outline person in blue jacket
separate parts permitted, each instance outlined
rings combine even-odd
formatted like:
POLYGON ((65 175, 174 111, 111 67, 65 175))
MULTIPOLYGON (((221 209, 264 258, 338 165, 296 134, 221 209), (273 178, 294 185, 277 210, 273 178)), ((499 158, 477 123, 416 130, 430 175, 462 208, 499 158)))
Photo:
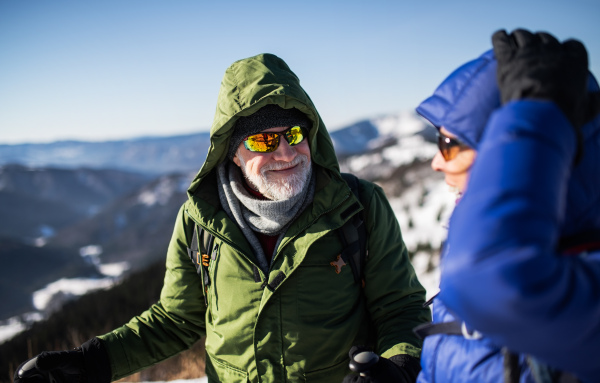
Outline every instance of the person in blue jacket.
POLYGON ((448 237, 442 257, 440 291, 433 304, 434 324, 417 330, 426 336, 421 359, 422 370, 417 382, 514 382, 571 381, 600 382, 600 195, 600 90, 596 81, 587 70, 587 53, 582 44, 571 40, 561 43, 549 34, 517 30, 510 35, 501 30, 492 37, 494 49, 458 68, 416 110, 440 130, 439 151, 432 163, 433 169, 445 172, 447 183, 458 188, 462 195, 450 220, 448 237))

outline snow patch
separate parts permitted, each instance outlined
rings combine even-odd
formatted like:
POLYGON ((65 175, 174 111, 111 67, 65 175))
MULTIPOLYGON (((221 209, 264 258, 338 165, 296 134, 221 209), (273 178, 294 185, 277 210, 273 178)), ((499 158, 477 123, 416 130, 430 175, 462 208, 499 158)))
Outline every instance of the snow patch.
POLYGON ((98 245, 87 245, 79 249, 79 254, 87 263, 98 267, 100 264, 100 256, 102 253, 102 247, 98 245))
POLYGON ((382 153, 383 158, 388 161, 390 166, 395 167, 412 163, 415 159, 426 160, 433 158, 438 150, 436 145, 428 142, 421 136, 416 135, 402 138, 397 145, 385 148, 382 153))
POLYGON ((162 177, 159 181, 152 189, 143 191, 138 197, 138 201, 142 204, 148 206, 152 206, 157 204, 162 205, 166 205, 171 197, 176 191, 178 185, 177 185, 170 179, 166 177, 162 177))
POLYGON ((98 256, 102 254, 102 247, 98 245, 86 245, 88 246, 81 247, 79 251, 79 252, 82 257, 89 256, 98 256))
POLYGON ((399 137, 414 135, 423 129, 425 123, 423 119, 422 119, 412 111, 405 111, 397 114, 376 118, 371 120, 372 124, 376 127, 381 135, 392 135, 399 137))
POLYGON ((130 268, 130 264, 127 262, 118 262, 120 263, 104 264, 99 264, 98 269, 103 275, 111 277, 118 277, 122 275, 126 271, 130 268))
POLYGON ((413 256, 412 263, 419 280, 419 281, 426 290, 426 300, 428 300, 434 296, 439 290, 440 277, 439 264, 439 257, 432 257, 430 253, 426 252, 418 252, 413 256))
POLYGON ((34 239, 33 241, 33 245, 37 247, 41 247, 45 246, 49 238, 53 237, 55 234, 56 230, 52 227, 48 225, 44 224, 43 224, 38 227, 38 232, 42 235, 39 237, 34 239))
POLYGON ((447 186, 442 182, 425 181, 421 184, 414 185, 405 191, 401 197, 390 199, 390 203, 395 213, 402 230, 404 242, 409 250, 416 251, 419 245, 429 245, 434 249, 439 248, 447 236, 447 223, 455 205, 455 196, 447 191, 447 186))
POLYGON ((90 279, 84 278, 73 278, 71 279, 63 278, 46 286, 46 287, 33 293, 33 304, 36 309, 43 312, 51 312, 63 305, 67 301, 83 295, 94 290, 107 289, 113 286, 117 281, 113 278, 90 279))
POLYGON ((455 204, 455 196, 448 192, 447 187, 443 182, 424 179, 423 183, 414 185, 405 191, 401 197, 390 199, 390 203, 395 213, 401 228, 404 241, 408 250, 414 253, 412 263, 419 280, 426 290, 427 300, 439 291, 440 272, 439 267, 439 250, 447 235, 447 224, 455 204))
POLYGON ((21 332, 25 330, 33 323, 44 319, 42 314, 37 312, 30 313, 24 314, 20 316, 16 316, 0 322, 0 344, 5 342, 9 340, 21 332))
POLYGON ((47 238, 41 237, 34 239, 33 244, 36 247, 42 247, 46 245, 47 243, 47 238))
POLYGON ((0 344, 10 339, 27 328, 26 324, 21 321, 18 317, 14 317, 0 323, 0 344))

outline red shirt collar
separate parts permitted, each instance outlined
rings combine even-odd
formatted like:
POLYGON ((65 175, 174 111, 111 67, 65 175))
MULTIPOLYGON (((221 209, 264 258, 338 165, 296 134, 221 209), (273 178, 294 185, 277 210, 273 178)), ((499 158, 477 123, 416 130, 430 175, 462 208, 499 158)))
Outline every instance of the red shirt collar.
POLYGON ((269 200, 259 192, 258 191, 253 189, 249 186, 247 182, 244 182, 243 184, 245 188, 250 194, 259 199, 264 200, 269 200))

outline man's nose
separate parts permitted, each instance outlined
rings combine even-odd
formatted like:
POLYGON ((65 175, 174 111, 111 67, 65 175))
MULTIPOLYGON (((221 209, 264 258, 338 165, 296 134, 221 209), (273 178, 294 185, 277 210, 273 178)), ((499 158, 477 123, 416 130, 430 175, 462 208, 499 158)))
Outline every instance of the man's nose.
POLYGON ((278 147, 273 154, 273 159, 281 161, 286 161, 288 162, 294 159, 296 155, 296 149, 290 146, 286 140, 282 137, 280 137, 280 142, 278 147))

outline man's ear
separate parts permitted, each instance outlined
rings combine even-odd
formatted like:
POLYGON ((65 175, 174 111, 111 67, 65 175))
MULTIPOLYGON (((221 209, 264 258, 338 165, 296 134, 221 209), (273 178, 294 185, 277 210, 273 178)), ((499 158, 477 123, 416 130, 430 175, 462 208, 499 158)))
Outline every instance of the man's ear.
POLYGON ((241 167, 241 163, 239 157, 238 158, 239 151, 239 147, 235 154, 232 160, 238 167, 241 167))

